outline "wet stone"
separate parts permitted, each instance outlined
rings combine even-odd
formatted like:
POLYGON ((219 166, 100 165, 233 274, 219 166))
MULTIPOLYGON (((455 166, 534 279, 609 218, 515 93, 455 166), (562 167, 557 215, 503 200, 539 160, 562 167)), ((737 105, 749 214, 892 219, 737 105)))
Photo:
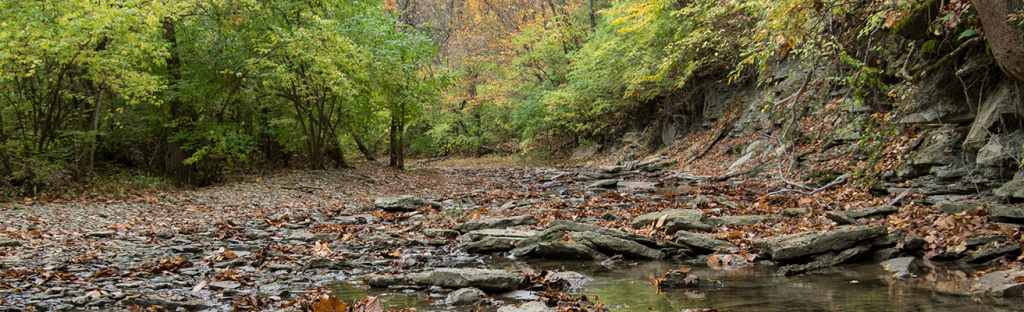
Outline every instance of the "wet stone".
POLYGON ((455 306, 474 305, 484 301, 487 295, 479 289, 472 287, 468 287, 457 290, 447 295, 444 301, 446 304, 455 306))
POLYGON ((913 276, 912 271, 915 267, 913 263, 914 263, 915 257, 902 257, 888 260, 880 263, 883 269, 891 273, 893 277, 895 277, 903 279, 908 278, 913 276))
POLYGON ((1012 244, 1007 246, 997 247, 987 247, 971 253, 963 258, 956 260, 956 262, 963 263, 979 263, 988 261, 997 258, 1006 254, 1012 254, 1015 256, 1021 251, 1021 244, 1012 244))

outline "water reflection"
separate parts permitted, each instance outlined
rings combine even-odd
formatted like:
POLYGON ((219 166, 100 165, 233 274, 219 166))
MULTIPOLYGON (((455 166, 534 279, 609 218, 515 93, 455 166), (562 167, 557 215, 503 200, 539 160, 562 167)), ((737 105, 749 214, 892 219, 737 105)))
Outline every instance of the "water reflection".
MULTIPOLYGON (((896 279, 875 264, 832 267, 821 274, 780 277, 773 275, 779 267, 768 265, 751 266, 729 270, 714 270, 701 263, 678 261, 645 261, 630 264, 619 270, 611 270, 591 261, 535 261, 509 260, 502 257, 493 257, 488 260, 490 268, 512 270, 527 267, 537 271, 562 269, 579 272, 593 278, 585 287, 585 293, 595 301, 603 303, 612 311, 675 311, 692 308, 715 308, 722 311, 1019 311, 1024 304, 1023 300, 985 299, 945 294, 940 291, 946 288, 959 287, 968 281, 969 272, 931 268, 919 272, 920 278, 905 280, 896 279), (679 268, 692 268, 690 273, 705 278, 719 280, 728 287, 722 288, 694 289, 666 288, 660 292, 648 282, 655 276, 679 268), (932 283, 933 287, 921 287, 926 283, 932 283)), ((420 311, 470 310, 446 306, 439 300, 427 300, 425 290, 404 294, 387 293, 383 290, 371 289, 367 291, 347 283, 338 284, 336 295, 347 301, 370 295, 381 295, 386 309, 413 307, 420 311)), ((525 290, 501 294, 492 294, 495 299, 507 303, 521 303, 536 298, 525 290)), ((497 307, 492 305, 487 311, 496 311, 497 307)))

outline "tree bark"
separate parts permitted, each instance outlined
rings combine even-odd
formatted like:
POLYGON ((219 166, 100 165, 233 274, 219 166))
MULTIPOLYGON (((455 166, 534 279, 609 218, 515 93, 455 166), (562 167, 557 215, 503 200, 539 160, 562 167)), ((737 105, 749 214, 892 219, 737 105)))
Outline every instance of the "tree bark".
POLYGON ((94 169, 94 164, 95 144, 97 137, 97 133, 99 124, 99 120, 101 105, 105 90, 101 86, 93 107, 89 129, 90 132, 86 140, 79 166, 79 179, 83 181, 87 180, 91 176, 94 169))
POLYGON ((1008 21, 1008 16, 1024 9, 1024 1, 1016 0, 975 0, 973 4, 981 20, 986 39, 990 45, 993 54, 1003 72, 1017 81, 1024 82, 1024 26, 1016 21, 1008 21))
POLYGON ((351 136, 355 142, 359 150, 363 155, 366 160, 370 161, 374 161, 376 160, 373 154, 356 133, 352 131, 348 131, 351 136))
MULTIPOLYGON (((188 126, 182 124, 182 119, 187 119, 188 115, 186 106, 180 98, 175 97, 168 101, 170 128, 163 134, 167 136, 161 141, 166 142, 164 161, 164 171, 174 179, 177 183, 191 185, 203 182, 201 181, 193 181, 193 165, 188 165, 184 163, 187 153, 182 142, 170 139, 176 134, 186 130, 188 126)), ((171 53, 166 61, 167 71, 171 77, 170 88, 177 89, 176 83, 181 80, 181 59, 177 49, 176 31, 173 19, 165 18, 162 22, 162 37, 171 45, 171 53)))
POLYGON ((389 166, 403 171, 404 167, 403 135, 405 103, 396 104, 391 113, 390 140, 390 157, 389 166))

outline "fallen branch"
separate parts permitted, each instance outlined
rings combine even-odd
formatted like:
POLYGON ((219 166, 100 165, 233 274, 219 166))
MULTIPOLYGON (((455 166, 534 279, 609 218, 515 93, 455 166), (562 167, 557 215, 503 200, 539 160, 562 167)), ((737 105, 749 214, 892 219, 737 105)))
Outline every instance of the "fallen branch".
POLYGON ((696 155, 692 157, 687 161, 687 165, 688 165, 701 158, 720 141, 725 138, 725 137, 732 129, 732 127, 724 127, 718 134, 714 140, 707 146, 705 147, 703 151, 696 155))
POLYGON ((359 175, 343 173, 338 173, 342 176, 345 177, 362 181, 368 183, 373 183, 377 182, 374 179, 367 177, 359 175))
POLYGON ((437 157, 428 159, 420 160, 411 165, 412 166, 416 166, 425 164, 433 162, 444 161, 442 160, 446 160, 451 157, 449 156, 440 156, 442 157, 437 157))
POLYGON ((318 190, 322 190, 322 188, 309 186, 303 186, 291 187, 283 186, 280 188, 288 190, 295 190, 311 194, 313 194, 314 191, 318 190))
POLYGON ((484 145, 478 145, 478 148, 484 150, 488 151, 492 153, 497 153, 499 154, 510 155, 514 153, 512 151, 508 151, 484 145))
POLYGON ((848 174, 844 174, 828 184, 819 188, 813 190, 809 192, 801 190, 793 189, 785 189, 769 193, 768 196, 775 196, 787 193, 799 193, 805 195, 812 195, 816 193, 821 191, 846 182, 846 180, 852 175, 848 174))
POLYGON ((723 175, 724 176, 715 177, 709 180, 711 182, 720 182, 728 180, 732 178, 740 176, 749 174, 756 171, 760 171, 763 166, 764 165, 760 164, 750 169, 729 174, 723 175))

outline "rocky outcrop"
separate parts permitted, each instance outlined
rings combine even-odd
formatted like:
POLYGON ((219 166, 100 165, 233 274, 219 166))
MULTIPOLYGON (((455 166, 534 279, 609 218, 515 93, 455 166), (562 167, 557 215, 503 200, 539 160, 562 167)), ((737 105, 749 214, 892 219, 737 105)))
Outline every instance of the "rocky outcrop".
POLYGON ((887 234, 888 232, 885 226, 864 227, 852 226, 842 226, 835 230, 823 232, 806 232, 772 237, 754 241, 753 245, 764 253, 770 255, 773 260, 786 260, 832 251, 841 251, 861 243, 887 234))

